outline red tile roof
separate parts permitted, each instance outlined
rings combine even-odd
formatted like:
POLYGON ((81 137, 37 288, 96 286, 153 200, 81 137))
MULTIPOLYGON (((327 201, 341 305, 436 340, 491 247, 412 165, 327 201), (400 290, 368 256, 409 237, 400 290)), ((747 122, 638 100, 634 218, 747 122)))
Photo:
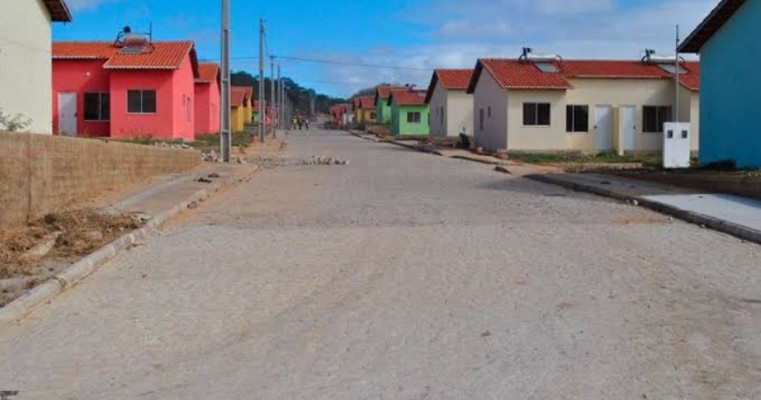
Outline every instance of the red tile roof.
POLYGON ((55 22, 72 22, 72 16, 64 0, 44 0, 44 3, 51 17, 51 20, 55 22))
POLYGON ((700 62, 690 61, 692 62, 687 62, 682 66, 689 72, 686 74, 680 74, 680 83, 689 90, 694 91, 699 91, 700 83, 700 62))
POLYGON ((699 52, 705 43, 727 22, 747 0, 722 0, 701 23, 682 43, 679 47, 679 52, 690 53, 695 53, 699 52))
POLYGON ((376 99, 379 98, 383 100, 388 99, 392 91, 399 90, 405 90, 408 88, 403 86, 397 86, 381 85, 376 88, 376 99))
MULTIPOLYGON (((581 79, 585 78, 600 79, 673 79, 673 75, 660 67, 656 64, 643 62, 638 60, 567 60, 553 63, 559 72, 544 72, 531 62, 520 61, 515 59, 482 59, 478 62, 468 89, 469 94, 473 92, 479 77, 483 70, 488 71, 503 89, 546 90, 564 90, 572 88, 569 78, 581 79)), ((688 73, 680 77, 680 82, 692 90, 697 90, 697 86, 691 83, 699 81, 699 68, 692 63, 688 63, 684 65, 688 73)))
POLYGON ((220 69, 219 65, 215 63, 199 63, 199 76, 196 80, 196 82, 203 83, 211 83, 218 80, 220 69))
POLYGON ((438 78, 444 88, 452 90, 466 90, 468 86, 473 73, 473 69, 438 69, 433 72, 438 78))
POLYGON ((434 89, 439 81, 446 90, 467 90, 474 70, 472 69, 436 69, 433 73, 426 95, 425 100, 426 104, 430 102, 434 89))
POLYGON ((374 97, 372 96, 362 96, 357 98, 357 106, 361 109, 373 109, 375 108, 375 104, 374 97))
POLYGON ((390 105, 393 102, 397 104, 402 106, 417 105, 425 105, 425 97, 422 93, 418 91, 408 90, 398 90, 392 92, 388 101, 390 105))
POLYGON ((240 107, 244 105, 245 100, 249 100, 252 98, 253 88, 249 87, 236 86, 232 86, 230 95, 231 101, 231 106, 236 107, 240 107))
POLYGON ((111 42, 92 41, 90 42, 54 42, 52 48, 52 56, 54 60, 73 60, 102 59, 106 60, 103 67, 105 69, 178 69, 183 61, 189 54, 193 63, 197 64, 193 43, 189 41, 159 41, 148 43, 144 52, 139 54, 121 54, 120 49, 111 42))

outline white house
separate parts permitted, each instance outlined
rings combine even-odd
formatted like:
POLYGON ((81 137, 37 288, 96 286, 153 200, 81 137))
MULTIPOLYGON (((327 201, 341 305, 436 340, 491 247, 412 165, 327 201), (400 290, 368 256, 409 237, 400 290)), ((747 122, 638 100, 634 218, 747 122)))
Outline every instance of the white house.
POLYGON ((473 69, 436 69, 433 74, 426 95, 425 102, 429 104, 430 122, 430 136, 439 138, 456 137, 463 132, 469 135, 473 135, 473 95, 466 93, 472 76, 473 69))
MULTIPOLYGON (((672 121, 676 105, 675 63, 649 56, 639 60, 536 60, 522 57, 518 59, 478 59, 468 90, 474 96, 474 139, 477 146, 494 151, 574 151, 587 152, 614 151, 620 154, 629 151, 659 151, 662 147, 662 123, 672 121)), ((691 146, 695 152, 698 148, 699 122, 699 64, 695 62, 681 62, 680 67, 678 116, 679 122, 692 122, 691 146)))
POLYGON ((52 41, 51 22, 71 22, 71 14, 64 0, 1 0, 0 5, 0 108, 4 114, 15 115, 19 114, 32 122, 25 130, 37 133, 52 134, 52 59, 51 55, 52 41))

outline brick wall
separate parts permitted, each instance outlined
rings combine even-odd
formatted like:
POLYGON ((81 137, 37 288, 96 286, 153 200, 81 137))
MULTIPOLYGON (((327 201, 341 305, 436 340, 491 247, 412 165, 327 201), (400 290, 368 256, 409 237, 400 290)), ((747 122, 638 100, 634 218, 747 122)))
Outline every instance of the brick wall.
POLYGON ((28 220, 65 207, 75 205, 107 189, 129 183, 138 182, 154 175, 186 171, 202 163, 200 153, 192 150, 155 147, 118 142, 32 134, 0 133, 0 227, 22 224, 28 220))

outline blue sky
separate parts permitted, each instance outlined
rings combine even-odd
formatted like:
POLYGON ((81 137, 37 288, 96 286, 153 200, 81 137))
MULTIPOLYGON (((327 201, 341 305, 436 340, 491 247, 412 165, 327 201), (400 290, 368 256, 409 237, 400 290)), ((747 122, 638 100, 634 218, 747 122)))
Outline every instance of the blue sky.
MULTIPOLYGON (((232 0, 232 69, 253 71, 257 68, 258 38, 258 17, 264 17, 267 23, 269 53, 275 55, 397 67, 397 69, 314 63, 282 59, 283 72, 303 85, 335 96, 348 96, 360 88, 372 86, 382 81, 428 85, 431 69, 438 67, 472 67, 478 57, 517 57, 524 46, 534 47, 537 51, 557 53, 566 58, 636 58, 647 48, 654 48, 665 53, 673 53, 675 24, 680 24, 685 36, 717 4, 717 0, 351 0, 268 0, 232 0)), ((219 59, 220 1, 213 0, 66 0, 75 15, 73 23, 54 25, 54 40, 112 40, 123 25, 130 25, 136 31, 147 31, 152 21, 154 40, 189 39, 195 41, 200 59, 219 59)))

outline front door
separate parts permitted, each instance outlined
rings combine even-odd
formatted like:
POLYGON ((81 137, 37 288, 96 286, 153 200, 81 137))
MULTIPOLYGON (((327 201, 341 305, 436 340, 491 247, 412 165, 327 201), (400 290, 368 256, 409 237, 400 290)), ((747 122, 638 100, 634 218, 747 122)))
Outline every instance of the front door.
POLYGON ((612 122, 612 107, 607 105, 598 105, 595 109, 595 113, 596 123, 595 127, 596 141, 596 148, 600 151, 605 151, 612 150, 612 130, 613 126, 612 122))
POLYGON ((58 94, 58 107, 59 129, 59 134, 63 136, 76 136, 77 130, 77 96, 76 92, 62 92, 58 94))
POLYGON ((635 123, 636 117, 636 110, 635 106, 621 106, 620 111, 620 116, 623 129, 623 149, 626 151, 631 151, 635 150, 636 144, 636 127, 635 123))

